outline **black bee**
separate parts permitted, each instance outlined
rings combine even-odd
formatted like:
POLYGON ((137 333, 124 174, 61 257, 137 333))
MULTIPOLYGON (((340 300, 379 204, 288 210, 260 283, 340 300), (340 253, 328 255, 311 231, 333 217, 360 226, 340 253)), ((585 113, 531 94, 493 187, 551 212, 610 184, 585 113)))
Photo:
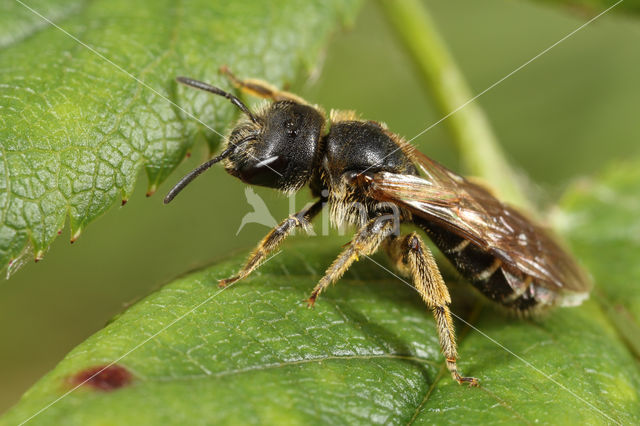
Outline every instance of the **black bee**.
POLYGON ((317 201, 283 221, 262 240, 237 275, 220 281, 221 287, 246 277, 297 227, 305 228, 325 205, 329 205, 332 223, 336 225, 351 224, 359 227, 353 239, 331 265, 314 289, 308 301, 310 307, 329 285, 337 281, 358 257, 372 254, 382 247, 401 272, 412 278, 415 287, 435 316, 441 348, 453 378, 460 383, 477 384, 477 379, 460 375, 456 365, 457 353, 453 324, 449 310, 450 296, 430 250, 416 231, 402 237, 398 231, 398 223, 413 223, 423 230, 463 276, 492 301, 521 312, 529 312, 553 305, 573 306, 588 297, 590 281, 571 256, 543 229, 497 199, 484 188, 458 175, 420 153, 380 123, 360 120, 353 111, 332 111, 328 122, 323 111, 293 94, 281 91, 260 80, 239 80, 224 67, 223 71, 235 86, 246 92, 273 101, 259 111, 252 112, 236 97, 218 88, 188 78, 178 77, 177 82, 225 97, 244 113, 228 136, 225 150, 187 175, 169 193, 163 202, 168 203, 194 178, 214 164, 223 160, 227 172, 249 184, 270 187, 292 194, 307 184, 317 201))

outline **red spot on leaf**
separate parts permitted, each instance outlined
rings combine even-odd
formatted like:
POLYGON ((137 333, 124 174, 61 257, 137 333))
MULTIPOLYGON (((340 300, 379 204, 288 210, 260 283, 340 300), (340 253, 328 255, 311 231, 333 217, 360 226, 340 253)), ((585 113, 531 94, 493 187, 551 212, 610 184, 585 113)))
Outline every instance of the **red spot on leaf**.
POLYGON ((126 368, 115 364, 113 365, 90 367, 79 372, 72 376, 70 382, 75 386, 83 386, 90 387, 97 390, 104 391, 112 391, 128 385, 131 383, 133 376, 126 368))

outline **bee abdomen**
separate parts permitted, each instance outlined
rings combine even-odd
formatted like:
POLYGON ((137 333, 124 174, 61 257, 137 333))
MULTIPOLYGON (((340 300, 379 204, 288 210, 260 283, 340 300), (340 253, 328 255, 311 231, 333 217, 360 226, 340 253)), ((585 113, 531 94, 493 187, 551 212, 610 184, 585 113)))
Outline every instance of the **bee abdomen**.
POLYGON ((546 304, 550 302, 549 297, 553 296, 548 290, 535 285, 531 277, 508 270, 505 264, 498 258, 467 240, 452 233, 430 222, 414 218, 419 226, 424 229, 435 244, 453 264, 460 274, 489 299, 507 307, 522 311, 527 311, 541 304, 546 304))

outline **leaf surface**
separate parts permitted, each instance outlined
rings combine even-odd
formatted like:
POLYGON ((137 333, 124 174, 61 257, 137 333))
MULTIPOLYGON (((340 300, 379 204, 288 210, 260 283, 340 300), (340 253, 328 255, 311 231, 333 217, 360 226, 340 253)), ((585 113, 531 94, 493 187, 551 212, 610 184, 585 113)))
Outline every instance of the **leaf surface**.
POLYGON ((595 16, 609 8, 615 6, 610 10, 615 13, 634 15, 640 13, 640 1, 636 0, 624 0, 620 1, 616 0, 537 0, 538 2, 564 6, 567 10, 578 13, 589 19, 595 16))
POLYGON ((600 179, 581 181, 567 195, 563 203, 564 208, 556 217, 556 224, 569 239, 577 256, 584 261, 599 284, 594 293, 594 297, 599 301, 631 348, 636 357, 640 358, 640 262, 640 174, 639 164, 632 162, 610 168, 600 179))
MULTIPOLYGON (((638 398, 640 379, 637 364, 598 304, 592 298, 580 307, 559 309, 538 320, 513 320, 486 306, 469 313, 458 304, 453 309, 478 329, 458 323, 462 372, 480 378, 479 389, 458 385, 448 375, 440 352, 433 320, 415 291, 365 257, 334 287, 325 293, 311 311, 303 302, 344 241, 327 240, 286 243, 283 252, 268 262, 254 275, 220 292, 216 280, 231 275, 245 259, 243 255, 179 279, 124 312, 105 328, 74 350, 49 374, 33 387, 4 419, 4 425, 23 421, 63 397, 31 420, 31 424, 245 424, 315 424, 338 423, 363 424, 417 424, 486 422, 576 424, 636 423, 640 417, 638 398), (107 392, 87 383, 65 396, 81 377, 114 361, 132 375, 131 381, 107 392)), ((464 296, 470 289, 453 285, 456 294, 464 296)), ((375 261, 387 265, 380 256, 375 261)))
POLYGON ((173 78, 182 74, 228 88, 230 84, 218 75, 218 69, 223 63, 242 75, 264 78, 278 85, 293 77, 300 66, 312 67, 336 22, 353 19, 359 0, 330 2, 298 0, 229 2, 159 0, 133 3, 122 0, 109 1, 36 0, 24 2, 10 1, 0 4, 0 208, 0 269, 32 250, 39 259, 70 217, 72 241, 87 225, 115 203, 129 199, 141 169, 146 172, 150 194, 168 176, 198 139, 205 139, 213 150, 236 112, 225 99, 177 86, 173 78), (63 30, 55 28, 34 12, 54 21, 63 30))

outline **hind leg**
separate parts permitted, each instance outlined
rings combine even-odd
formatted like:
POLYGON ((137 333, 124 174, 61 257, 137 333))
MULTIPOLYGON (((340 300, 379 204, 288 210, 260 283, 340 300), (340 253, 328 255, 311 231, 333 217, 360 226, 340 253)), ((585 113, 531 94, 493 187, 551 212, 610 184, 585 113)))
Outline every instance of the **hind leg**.
POLYGON ((451 300, 448 290, 430 251, 415 232, 403 238, 397 238, 391 239, 385 248, 389 255, 401 271, 412 278, 414 285, 427 305, 432 311, 435 318, 441 349, 446 359, 446 365, 452 376, 459 384, 468 383, 472 386, 477 386, 478 382, 476 378, 462 376, 457 369, 457 361, 458 357, 453 323, 448 305, 450 304, 451 300))

